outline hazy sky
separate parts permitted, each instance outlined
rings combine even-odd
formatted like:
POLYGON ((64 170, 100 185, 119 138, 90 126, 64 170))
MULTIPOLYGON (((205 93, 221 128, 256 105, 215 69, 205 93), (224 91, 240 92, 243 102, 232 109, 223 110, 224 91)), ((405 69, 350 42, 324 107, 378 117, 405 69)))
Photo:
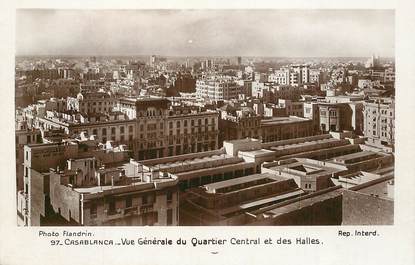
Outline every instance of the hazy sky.
POLYGON ((304 56, 370 56, 373 52, 385 57, 394 56, 394 11, 390 10, 33 10, 17 10, 16 19, 16 55, 145 55, 149 54, 187 56, 216 56, 304 56))

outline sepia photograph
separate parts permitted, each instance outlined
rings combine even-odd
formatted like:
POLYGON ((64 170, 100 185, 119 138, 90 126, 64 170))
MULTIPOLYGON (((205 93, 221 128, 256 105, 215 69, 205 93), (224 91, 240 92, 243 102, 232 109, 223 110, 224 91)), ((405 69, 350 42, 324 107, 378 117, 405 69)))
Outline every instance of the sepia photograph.
POLYGON ((16 226, 303 226, 394 225, 395 120, 395 11, 371 9, 266 9, 216 9, 89 10, 73 9, 17 9, 16 13, 15 98, 16 226))

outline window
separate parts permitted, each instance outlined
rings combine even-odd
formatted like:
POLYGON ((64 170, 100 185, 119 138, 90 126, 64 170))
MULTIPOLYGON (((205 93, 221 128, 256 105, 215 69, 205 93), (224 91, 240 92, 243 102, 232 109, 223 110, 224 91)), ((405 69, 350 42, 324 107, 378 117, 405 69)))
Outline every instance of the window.
POLYGON ((109 214, 114 214, 115 212, 115 200, 111 200, 109 203, 109 214))
POLYGON ((98 134, 97 129, 93 129, 93 130, 92 134, 95 135, 97 135, 98 134))
POLYGON ((124 133, 124 126, 121 126, 120 128, 120 132, 123 133, 124 133))
POLYGON ((126 197, 126 201, 125 202, 126 206, 125 207, 127 208, 132 207, 132 198, 133 197, 130 196, 126 197))
POLYGON ((148 213, 144 214, 143 213, 142 220, 142 224, 145 225, 153 225, 158 222, 158 212, 156 211, 148 213))
POLYGON ((173 219, 173 213, 172 209, 168 209, 167 212, 167 225, 172 225, 173 221, 172 223, 173 219))
POLYGON ((92 203, 90 209, 90 214, 91 218, 96 218, 97 212, 97 207, 96 203, 92 203))
POLYGON ((115 133, 116 128, 114 127, 112 127, 111 130, 111 134, 114 135, 115 133))
POLYGON ((172 200, 172 196, 173 198, 172 193, 171 191, 168 191, 167 194, 166 198, 167 196, 167 202, 171 202, 172 200))
POLYGON ((176 125, 178 129, 179 127, 180 129, 180 121, 177 121, 176 125))
POLYGON ((187 120, 184 120, 184 127, 187 127, 188 123, 187 120))
POLYGON ((102 131, 102 135, 106 135, 107 133, 107 132, 106 128, 103 128, 102 131))
POLYGON ((129 126, 129 131, 130 133, 133 132, 133 126, 129 126))

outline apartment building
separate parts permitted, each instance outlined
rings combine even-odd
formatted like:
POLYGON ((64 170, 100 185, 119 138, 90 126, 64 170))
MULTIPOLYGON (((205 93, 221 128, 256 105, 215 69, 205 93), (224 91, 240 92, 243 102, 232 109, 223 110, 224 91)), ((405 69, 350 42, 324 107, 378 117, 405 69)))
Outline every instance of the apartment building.
POLYGON ((393 99, 385 98, 374 98, 364 103, 364 108, 363 112, 364 120, 364 134, 367 139, 367 144, 389 149, 390 151, 394 151, 395 129, 395 103, 393 99))
POLYGON ((238 85, 238 83, 231 77, 222 76, 218 77, 210 76, 212 77, 207 77, 200 79, 196 80, 196 93, 197 97, 202 98, 216 100, 216 101, 221 100, 229 100, 238 98, 238 95, 243 92, 243 86, 238 85))
MULTIPOLYGON (((176 155, 218 149, 218 112, 209 110, 205 111, 197 109, 186 109, 174 108, 169 100, 162 98, 140 98, 138 99, 121 99, 115 106, 114 111, 105 113, 97 112, 84 113, 75 111, 68 111, 63 113, 53 112, 47 112, 45 116, 30 112, 25 114, 33 121, 34 127, 48 130, 57 129, 62 129, 71 136, 75 136, 83 132, 90 136, 94 135, 96 139, 104 144, 108 141, 118 144, 124 144, 128 146, 136 159, 140 160, 161 157, 169 155, 176 155)), ((111 98, 103 97, 104 102, 108 99, 112 102, 111 98)))
POLYGON ((109 94, 104 92, 80 92, 76 98, 68 97, 67 100, 68 110, 72 110, 77 111, 83 113, 104 113, 112 111, 116 103, 116 99, 109 94))
MULTIPOLYGON (((36 144, 29 144, 24 146, 23 179, 24 186, 23 190, 18 191, 18 201, 17 210, 21 219, 20 223, 31 226, 37 226, 41 225, 46 221, 47 213, 52 213, 48 207, 50 199, 50 181, 51 179, 50 168, 59 169, 66 169, 68 159, 80 159, 91 158, 81 162, 85 164, 84 173, 88 169, 91 164, 104 163, 116 163, 128 159, 128 152, 118 148, 112 148, 110 149, 105 146, 100 147, 97 141, 91 140, 72 140, 58 143, 36 144)), ((84 179, 84 184, 88 184, 89 178, 84 179)))
POLYGON ((315 133, 312 120, 304 118, 293 116, 286 117, 274 117, 262 119, 260 126, 262 137, 262 142, 269 142, 287 139, 303 137, 314 135, 315 133))
POLYGON ((140 164, 133 160, 106 166, 97 167, 96 163, 89 163, 89 168, 91 180, 87 183, 82 182, 88 177, 83 166, 86 161, 77 159, 70 162, 64 170, 50 170, 50 179, 50 203, 53 211, 63 217, 67 222, 85 226, 117 226, 146 225, 151 226, 155 225, 172 226, 178 225, 178 197, 177 180, 173 177, 160 175, 158 171, 144 172, 140 164))

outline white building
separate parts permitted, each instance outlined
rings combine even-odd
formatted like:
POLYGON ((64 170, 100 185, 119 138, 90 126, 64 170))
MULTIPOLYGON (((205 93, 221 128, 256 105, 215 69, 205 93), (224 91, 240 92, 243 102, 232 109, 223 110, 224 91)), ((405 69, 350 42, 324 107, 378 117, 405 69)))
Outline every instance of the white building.
POLYGON ((227 77, 223 76, 219 77, 214 77, 212 76, 196 81, 196 93, 197 97, 202 98, 206 98, 214 100, 225 100, 236 99, 241 92, 242 94, 242 86, 238 85, 238 83, 231 77, 227 77))

